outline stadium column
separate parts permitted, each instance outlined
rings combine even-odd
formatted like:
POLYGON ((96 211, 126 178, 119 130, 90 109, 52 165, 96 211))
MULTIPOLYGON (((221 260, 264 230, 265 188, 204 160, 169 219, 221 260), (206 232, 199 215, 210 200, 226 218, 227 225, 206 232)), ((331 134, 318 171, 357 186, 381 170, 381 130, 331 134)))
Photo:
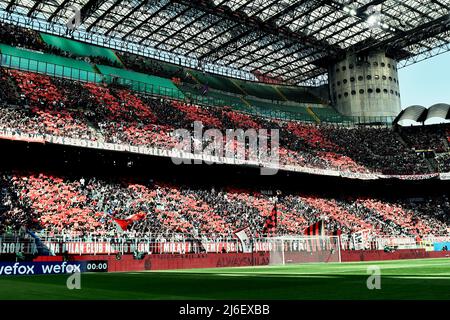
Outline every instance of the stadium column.
POLYGON ((362 121, 374 121, 373 117, 393 119, 401 112, 401 105, 397 66, 397 62, 386 56, 384 52, 378 52, 364 55, 347 54, 345 59, 329 66, 329 82, 331 99, 333 104, 340 113, 347 116, 362 117, 362 121))

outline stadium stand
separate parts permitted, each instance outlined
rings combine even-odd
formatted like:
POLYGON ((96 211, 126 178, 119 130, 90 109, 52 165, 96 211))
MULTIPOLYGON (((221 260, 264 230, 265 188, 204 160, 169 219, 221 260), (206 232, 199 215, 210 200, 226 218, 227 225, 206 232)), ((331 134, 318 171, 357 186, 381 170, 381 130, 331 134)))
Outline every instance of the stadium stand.
MULTIPOLYGON (((449 297, 450 279, 450 106, 447 101, 430 106, 403 106, 409 93, 402 84, 402 69, 450 50, 449 1, 310 1, 304 0, 100 1, 88 0, 32 1, 0 0, 0 299, 77 299, 176 300, 174 308, 149 308, 147 312, 212 317, 221 312, 230 316, 269 316, 291 310, 272 306, 270 299, 309 300, 441 300, 449 297), (193 299, 265 300, 264 304, 224 304, 225 310, 189 303, 193 299)), ((89 311, 131 313, 123 302, 115 308, 103 308, 98 304, 89 311)), ((301 313, 337 315, 336 308, 322 309, 302 307, 301 313)), ((28 310, 33 313, 53 311, 40 302, 28 310)), ((397 309, 401 313, 418 311, 418 306, 397 309)), ((364 315, 346 307, 344 313, 364 315)), ((438 77, 419 79, 430 84, 438 77)), ((28 308, 11 308, 20 314, 28 308)))
MULTIPOLYGON (((13 47, 29 49, 40 53, 44 52, 52 54, 51 58, 55 58, 55 56, 61 56, 74 60, 87 62, 95 64, 110 64, 117 67, 117 61, 113 59, 113 53, 111 50, 89 45, 63 38, 38 32, 15 25, 7 24, 0 21, 0 38, 2 43, 13 47)), ((21 51, 12 53, 21 53, 21 51)), ((53 64, 59 64, 55 62, 53 64)))
MULTIPOLYGON (((392 129, 384 127, 363 127, 351 128, 339 126, 304 124, 297 122, 275 120, 242 113, 225 108, 204 107, 174 100, 156 98, 143 94, 139 94, 121 86, 78 82, 35 73, 18 71, 11 69, 2 69, 3 103, 8 105, 2 109, 2 127, 32 133, 44 133, 61 136, 137 145, 156 146, 168 149, 172 148, 176 142, 171 135, 174 129, 181 128, 192 129, 193 121, 202 121, 207 128, 230 129, 268 128, 280 130, 282 163, 313 168, 330 169, 352 172, 377 172, 396 175, 411 175, 437 172, 437 166, 413 150, 412 140, 402 139, 401 135, 392 129), (14 108, 10 105, 28 106, 28 108, 14 108)), ((423 141, 427 141, 427 147, 439 151, 448 150, 442 134, 446 130, 439 128, 435 133, 436 139, 429 139, 433 129, 424 137, 421 131, 411 137, 419 136, 423 141)))
POLYGON ((138 91, 149 92, 174 98, 184 98, 183 93, 175 86, 173 82, 168 79, 145 74, 113 67, 101 65, 97 65, 98 70, 104 75, 109 76, 105 78, 112 82, 114 82, 115 77, 120 78, 120 84, 124 85, 128 84, 133 90, 138 91))
MULTIPOLYGON (((144 73, 161 77, 167 78, 179 77, 186 81, 190 79, 181 67, 165 63, 130 53, 124 52, 115 52, 116 56, 122 61, 127 68, 139 72, 144 73)), ((195 83, 193 80, 191 83, 195 83)))
POLYGON ((59 136, 77 137, 83 139, 94 139, 93 135, 87 124, 87 122, 84 118, 83 114, 78 111, 72 111, 68 109, 66 105, 68 102, 66 98, 51 81, 49 77, 44 75, 32 73, 26 73, 14 70, 10 70, 11 77, 15 80, 19 91, 26 102, 26 105, 30 107, 31 117, 31 122, 35 122, 33 127, 24 126, 29 129, 36 128, 39 133, 43 132, 59 136))
POLYGON ((53 48, 53 52, 59 50, 61 56, 61 53, 66 53, 66 55, 77 57, 87 57, 97 64, 106 64, 118 67, 123 66, 122 62, 119 59, 114 52, 110 49, 100 47, 56 36, 43 33, 39 33, 42 40, 49 48, 53 48))
MULTIPOLYGON (((182 129, 192 130, 195 121, 200 121, 206 129, 218 129, 224 133, 226 129, 278 129, 280 133, 280 159, 282 165, 356 173, 376 173, 411 176, 450 171, 450 128, 446 125, 394 129, 383 126, 346 127, 339 124, 348 120, 331 108, 321 107, 323 101, 304 88, 262 84, 216 76, 127 53, 123 53, 33 31, 16 26, 0 24, 2 63, 0 74, 0 129, 9 129, 17 133, 40 134, 171 150, 179 141, 173 130, 182 129), (420 151, 433 151, 433 157, 425 158, 420 151), (171 77, 180 77, 183 83, 175 85, 171 77)), ((125 218, 136 214, 146 217, 133 222, 126 233, 132 237, 148 234, 219 235, 231 236, 237 229, 248 225, 256 236, 264 236, 263 224, 273 207, 274 197, 253 190, 220 183, 216 186, 199 186, 171 181, 140 180, 134 177, 108 178, 92 175, 72 176, 42 171, 28 171, 0 172, 0 234, 25 227, 57 234, 75 232, 85 235, 117 234, 112 218, 125 218)), ((417 201, 372 197, 349 197, 297 192, 288 192, 277 197, 277 208, 280 218, 277 233, 282 234, 301 234, 306 227, 325 218, 328 230, 339 230, 349 234, 369 229, 377 235, 405 235, 409 236, 448 235, 450 221, 448 196, 442 196, 417 201)), ((232 144, 235 150, 246 147, 236 142, 232 144)))
POLYGON ((409 146, 416 150, 431 150, 440 153, 448 151, 448 141, 447 130, 446 126, 435 125, 433 126, 407 127, 400 127, 401 131, 400 132, 401 137, 407 142, 409 146))
POLYGON ((96 72, 92 65, 84 61, 71 59, 55 55, 30 51, 26 49, 21 49, 0 44, 0 50, 2 54, 2 65, 15 68, 43 73, 70 78, 78 78, 87 81, 96 81, 93 76, 96 72))
MULTIPOLYGON (((116 52, 112 50, 48 34, 35 32, 15 25, 3 24, 3 34, 11 33, 15 36, 10 40, 1 41, 11 46, 3 46, 3 65, 24 70, 34 71, 86 81, 99 82, 103 80, 109 82, 117 81, 130 86, 135 90, 182 98, 184 93, 177 89, 172 82, 172 78, 179 78, 184 84, 198 86, 194 91, 183 85, 176 85, 190 95, 194 95, 197 101, 205 101, 202 91, 206 89, 206 95, 218 100, 212 105, 222 105, 233 106, 240 110, 255 111, 254 107, 258 107, 258 112, 265 116, 283 117, 303 121, 315 121, 308 114, 303 103, 322 104, 324 99, 319 98, 306 87, 293 87, 278 85, 268 85, 256 82, 239 80, 210 74, 151 59, 126 52, 116 52), (31 50, 20 50, 14 46, 24 47, 31 50), (104 76, 95 74, 99 69, 104 76), (223 92, 210 93, 210 89, 223 92), (237 101, 234 95, 242 96, 237 101), (224 103, 219 102, 223 99, 224 103)), ((326 116, 322 121, 336 122, 341 118, 326 116)), ((325 103, 324 107, 334 116, 334 111, 325 103)))
MULTIPOLYGON (((75 177, 61 176, 44 172, 37 173, 17 172, 3 172, 0 180, 1 190, 1 212, 2 226, 17 229, 23 226, 36 226, 37 222, 44 231, 60 234, 76 231, 81 234, 100 235, 113 235, 117 230, 111 218, 124 218, 136 214, 142 214, 145 218, 133 222, 128 231, 129 236, 141 236, 147 233, 166 234, 178 233, 190 236, 207 235, 230 235, 241 227, 249 225, 257 236, 263 236, 263 222, 273 208, 274 196, 267 195, 248 189, 225 187, 196 187, 195 184, 186 185, 169 182, 148 180, 142 181, 130 178, 112 179, 93 177, 75 177)), ((448 212, 450 204, 447 196, 429 198, 417 203, 411 201, 374 198, 366 198, 326 197, 315 194, 304 194, 295 192, 278 195, 277 213, 280 221, 277 232, 281 234, 301 234, 306 227, 324 218, 327 223, 327 230, 341 230, 346 234, 368 229, 379 235, 438 235, 448 234, 450 223, 448 212)))
POLYGON ((319 118, 322 121, 334 123, 342 123, 346 121, 350 121, 350 119, 340 114, 332 108, 330 107, 325 107, 327 108, 321 107, 311 107, 311 109, 319 118))
POLYGON ((442 154, 436 157, 436 158, 440 172, 449 172, 450 170, 450 153, 445 153, 447 154, 442 154))

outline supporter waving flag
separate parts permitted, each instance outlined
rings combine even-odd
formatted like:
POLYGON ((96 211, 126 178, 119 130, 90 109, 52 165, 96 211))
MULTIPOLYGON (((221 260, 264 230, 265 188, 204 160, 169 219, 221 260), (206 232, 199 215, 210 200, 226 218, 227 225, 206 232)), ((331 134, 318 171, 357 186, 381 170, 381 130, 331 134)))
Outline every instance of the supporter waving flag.
POLYGON ((113 222, 114 222, 116 226, 118 231, 121 233, 122 233, 125 231, 127 231, 129 224, 131 224, 132 221, 127 219, 121 219, 113 218, 113 222))
POLYGON ((138 221, 142 220, 146 218, 146 213, 142 212, 141 212, 134 214, 127 217, 126 220, 131 221, 129 222, 134 221, 138 221))
POLYGON ((122 232, 127 230, 129 225, 136 221, 139 221, 145 219, 146 215, 146 213, 142 212, 135 214, 129 216, 125 219, 112 218, 119 232, 122 232))

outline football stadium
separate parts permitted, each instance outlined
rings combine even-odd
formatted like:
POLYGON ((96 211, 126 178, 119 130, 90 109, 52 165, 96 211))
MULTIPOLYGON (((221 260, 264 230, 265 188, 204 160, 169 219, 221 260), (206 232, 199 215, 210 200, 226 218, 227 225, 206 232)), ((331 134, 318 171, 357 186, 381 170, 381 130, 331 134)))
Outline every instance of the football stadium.
MULTIPOLYGON (((450 300, 450 101, 429 105, 404 105, 401 99, 411 93, 400 90, 401 70, 417 64, 432 63, 434 57, 450 51, 450 0, 385 0, 56 0, 50 1, 0 0, 0 300, 450 300)), ((221 313, 268 315, 268 304, 231 307, 221 313)), ((190 310, 188 304, 179 314, 203 315, 208 309, 190 310)))

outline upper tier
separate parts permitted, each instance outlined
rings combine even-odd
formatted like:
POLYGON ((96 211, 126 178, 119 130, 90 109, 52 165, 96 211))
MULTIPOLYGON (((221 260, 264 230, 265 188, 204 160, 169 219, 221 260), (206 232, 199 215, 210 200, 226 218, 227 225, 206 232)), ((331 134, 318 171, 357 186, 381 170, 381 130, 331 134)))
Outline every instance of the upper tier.
MULTIPOLYGON (((99 143, 111 143, 129 146, 159 149, 158 154, 167 156, 179 142, 173 133, 177 129, 193 130, 194 122, 201 121, 206 129, 218 129, 225 137, 226 129, 277 129, 280 135, 279 166, 286 170, 312 170, 315 174, 355 173, 359 175, 365 174, 371 177, 380 175, 436 175, 441 172, 449 172, 449 132, 448 125, 422 128, 403 129, 399 132, 387 127, 363 127, 349 128, 324 125, 314 125, 291 121, 282 121, 234 111, 230 108, 201 106, 178 100, 166 99, 130 90, 126 87, 108 83, 89 83, 64 79, 40 74, 0 68, 0 128, 5 132, 14 132, 16 140, 19 134, 38 134, 54 143, 61 143, 60 137, 74 138, 99 143), (429 157, 424 158, 422 150, 428 151, 429 157)), ((237 141, 233 147, 236 151, 246 147, 245 143, 237 141)), ((204 143, 209 144, 206 136, 204 143)))
MULTIPOLYGON (((130 85, 136 90, 155 93, 172 97, 182 98, 186 95, 196 101, 211 101, 210 105, 225 105, 232 106, 238 109, 268 116, 283 117, 309 122, 317 122, 321 121, 338 123, 351 120, 340 115, 332 108, 328 106, 328 91, 326 87, 300 87, 239 80, 211 74, 152 59, 134 54, 116 51, 106 48, 53 35, 38 32, 20 27, 2 23, 0 34, 4 34, 0 41, 10 45, 34 50, 35 52, 25 51, 4 47, 3 53, 12 57, 3 58, 7 66, 19 67, 23 70, 36 71, 67 77, 74 79, 95 82, 103 81, 104 77, 98 75, 117 75, 121 83, 138 82, 130 85), (61 59, 63 57, 71 59, 61 59)), ((106 82, 113 81, 107 77, 106 82)))

